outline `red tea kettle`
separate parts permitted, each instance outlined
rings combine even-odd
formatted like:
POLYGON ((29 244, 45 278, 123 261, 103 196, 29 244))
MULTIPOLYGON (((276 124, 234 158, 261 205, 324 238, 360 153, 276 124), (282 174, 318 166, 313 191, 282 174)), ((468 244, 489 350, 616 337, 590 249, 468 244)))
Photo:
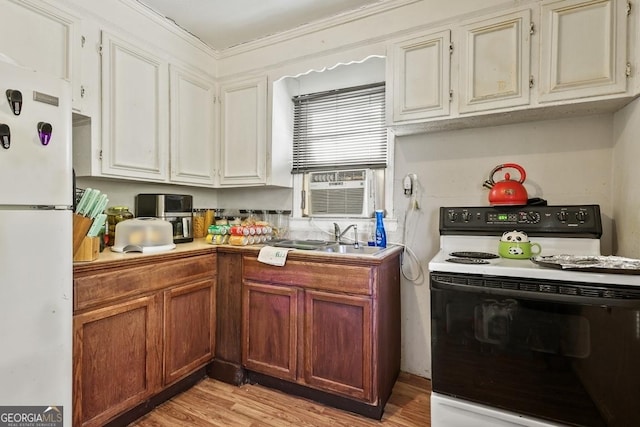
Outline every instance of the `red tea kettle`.
POLYGON ((488 180, 484 182, 483 186, 490 189, 489 197, 489 201, 492 206, 497 205, 526 205, 528 200, 527 192, 523 184, 526 178, 525 170, 519 165, 514 163, 506 163, 497 166, 493 169, 488 180), (505 173, 503 181, 495 182, 494 177, 495 173, 505 168, 512 168, 517 170, 520 175, 519 181, 512 180, 509 173, 505 173))

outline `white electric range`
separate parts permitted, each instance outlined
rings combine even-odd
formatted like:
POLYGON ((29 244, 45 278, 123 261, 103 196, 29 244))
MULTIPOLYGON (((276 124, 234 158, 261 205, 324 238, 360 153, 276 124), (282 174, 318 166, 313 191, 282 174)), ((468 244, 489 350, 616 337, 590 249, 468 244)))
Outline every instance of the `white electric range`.
POLYGON ((610 269, 567 270, 540 265, 528 259, 509 259, 497 257, 499 237, 506 231, 525 231, 531 241, 541 245, 543 257, 562 254, 599 257, 602 230, 599 206, 595 205, 573 206, 471 207, 440 208, 440 250, 429 263, 432 307, 432 427, 495 426, 546 426, 569 425, 587 426, 640 425, 640 411, 635 411, 635 403, 640 399, 640 274, 613 274, 610 269))

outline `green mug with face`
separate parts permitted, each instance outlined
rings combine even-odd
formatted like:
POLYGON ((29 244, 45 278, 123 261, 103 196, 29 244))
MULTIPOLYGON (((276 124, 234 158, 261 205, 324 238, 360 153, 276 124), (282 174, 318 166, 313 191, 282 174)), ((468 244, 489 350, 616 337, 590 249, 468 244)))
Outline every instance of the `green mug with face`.
POLYGON ((538 243, 528 242, 510 242, 500 241, 498 251, 500 256, 504 258, 517 259, 528 259, 541 253, 541 247, 538 243))
POLYGON ((510 231, 504 232, 499 243, 499 255, 504 258, 519 259, 529 259, 531 256, 540 254, 541 250, 541 246, 537 243, 530 242, 526 233, 522 231, 514 230, 510 231))

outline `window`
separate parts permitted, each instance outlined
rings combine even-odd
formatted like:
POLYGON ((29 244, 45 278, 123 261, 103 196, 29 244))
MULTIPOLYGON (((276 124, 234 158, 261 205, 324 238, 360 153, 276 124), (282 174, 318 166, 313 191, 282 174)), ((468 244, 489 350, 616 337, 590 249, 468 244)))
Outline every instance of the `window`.
MULTIPOLYGON (((290 229, 302 237, 323 239, 332 237, 334 221, 343 227, 356 222, 362 235, 373 219, 347 215, 325 216, 309 215, 309 181, 312 172, 331 170, 371 169, 375 178, 375 209, 385 209, 387 224, 392 230, 396 223, 393 210, 394 158, 394 135, 385 125, 385 99, 386 57, 373 55, 358 61, 347 58, 339 63, 325 68, 302 71, 298 74, 293 73, 274 81, 273 96, 272 147, 287 147, 286 157, 290 163, 281 165, 283 170, 292 172, 291 216, 290 229), (325 149, 323 163, 314 163, 323 156, 315 156, 311 149, 299 150, 302 133, 294 136, 294 129, 315 136, 317 132, 307 132, 319 128, 310 124, 324 123, 334 119, 328 119, 305 123, 305 128, 296 129, 296 101, 307 109, 312 102, 321 99, 320 95, 331 96, 335 98, 345 96, 356 89, 368 89, 375 92, 379 106, 374 116, 379 120, 381 131, 377 133, 376 143, 369 141, 355 145, 355 151, 366 155, 357 161, 350 157, 343 140, 329 148, 322 144, 315 148, 320 150, 325 149), (374 157, 373 144, 379 143, 381 148, 374 157), (349 156, 349 164, 341 163, 342 159, 349 156), (371 161, 375 157, 382 160, 371 161)), ((341 125, 347 117, 365 108, 361 106, 337 112, 338 120, 328 129, 338 129, 337 122, 341 125)), ((356 122, 354 126, 344 125, 340 136, 344 137, 358 127, 356 122)), ((334 134, 318 139, 328 144, 334 134)), ((312 141, 306 136, 306 141, 312 141)))
POLYGON ((341 169, 357 167, 372 168, 386 168, 388 160, 387 130, 385 124, 385 83, 376 83, 367 85, 303 95, 293 97, 294 108, 293 158, 292 173, 301 173, 317 170, 341 169))

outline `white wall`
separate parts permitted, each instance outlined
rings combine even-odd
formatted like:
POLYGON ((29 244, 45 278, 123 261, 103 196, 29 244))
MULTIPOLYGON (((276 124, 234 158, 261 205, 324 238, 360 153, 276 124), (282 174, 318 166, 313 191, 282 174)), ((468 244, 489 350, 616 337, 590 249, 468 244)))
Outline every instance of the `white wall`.
POLYGON ((291 210, 291 203, 292 199, 291 190, 287 188, 275 188, 257 187, 245 188, 211 189, 170 184, 139 182, 97 178, 79 177, 76 184, 80 188, 96 188, 109 196, 109 206, 128 206, 133 213, 135 196, 141 193, 158 193, 189 194, 193 196, 194 208, 209 208, 233 210, 242 209, 267 210, 291 210))
MULTIPOLYGON (((402 237, 401 225, 408 208, 408 201, 402 193, 402 178, 408 173, 416 173, 420 184, 419 211, 410 211, 408 219, 409 238, 407 242, 415 253, 426 273, 426 263, 439 249, 438 210, 440 206, 488 206, 488 190, 481 185, 496 165, 512 161, 523 166, 527 174, 525 185, 530 196, 544 198, 551 204, 601 204, 605 231, 603 238, 605 252, 610 251, 612 204, 611 160, 612 152, 613 118, 611 114, 579 118, 553 120, 401 137, 397 139, 395 153, 395 200, 399 224, 399 232, 390 236, 390 240, 399 241, 402 237)), ((402 370, 430 378, 430 302, 428 281, 413 283, 403 279, 402 288, 402 370)))
POLYGON ((138 182, 134 181, 123 181, 108 179, 79 177, 76 181, 77 188, 95 188, 108 195, 109 201, 108 206, 128 206, 133 214, 135 202, 135 195, 142 193, 159 193, 182 194, 189 194, 193 196, 194 208, 225 208, 218 202, 218 196, 215 190, 196 187, 138 182))
POLYGON ((613 215, 615 219, 614 250, 616 255, 634 258, 640 258, 640 168, 637 163, 640 158, 640 100, 636 100, 614 115, 614 136, 613 163, 612 169, 614 185, 612 189, 615 205, 613 215))

